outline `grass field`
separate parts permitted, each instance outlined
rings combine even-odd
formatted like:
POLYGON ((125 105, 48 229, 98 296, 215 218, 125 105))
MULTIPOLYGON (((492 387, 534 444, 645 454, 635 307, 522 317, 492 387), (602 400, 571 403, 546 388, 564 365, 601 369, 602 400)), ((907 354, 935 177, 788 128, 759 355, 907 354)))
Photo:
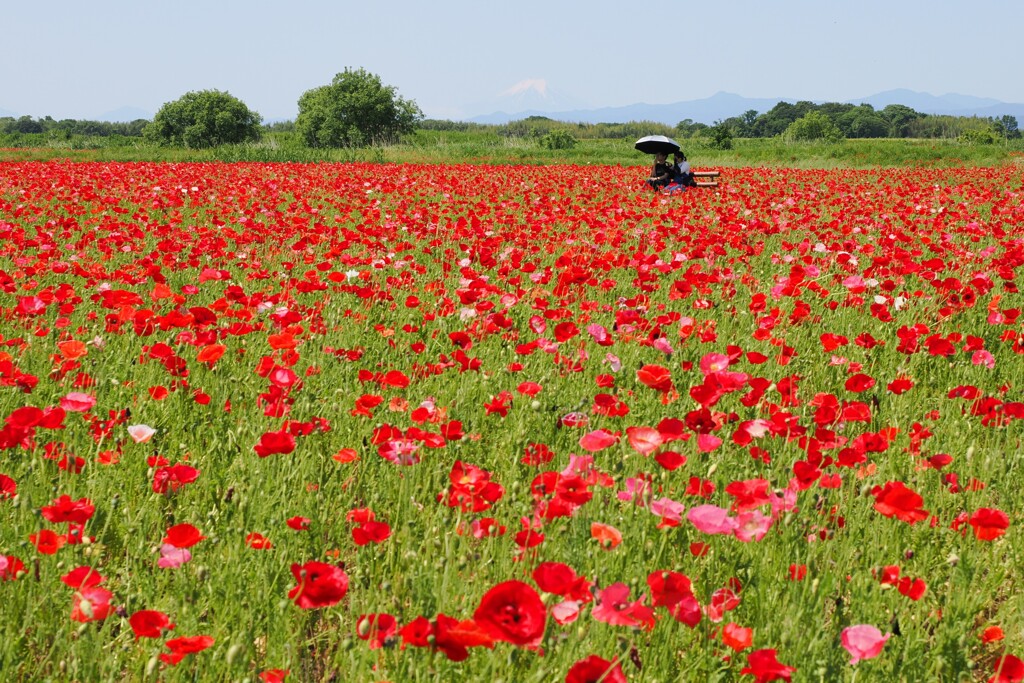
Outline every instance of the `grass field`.
MULTIPOLYGON (((76 137, 70 140, 48 139, 42 135, 0 136, 0 160, 149 161, 303 162, 307 163, 334 162, 549 165, 553 164, 645 166, 651 158, 632 149, 633 139, 582 139, 571 149, 546 149, 538 136, 509 137, 486 131, 419 131, 399 145, 361 149, 316 150, 305 147, 290 133, 270 133, 257 143, 200 150, 155 147, 135 138, 76 137)), ((694 166, 734 167, 763 166, 806 168, 863 168, 916 166, 946 168, 1021 164, 1024 157, 1024 142, 1018 140, 996 145, 971 145, 949 140, 914 140, 896 139, 846 140, 838 144, 786 142, 780 139, 738 139, 731 150, 712 149, 706 139, 679 140, 694 166)))
POLYGON ((0 512, 0 672, 13 681, 772 681, 1018 681, 1024 678, 1021 567, 1022 300, 1014 277, 1024 261, 1024 177, 1007 149, 954 166, 951 147, 869 145, 842 159, 786 159, 781 149, 740 143, 734 152, 691 151, 694 165, 726 168, 719 188, 666 196, 646 191, 637 154, 607 140, 558 156, 516 157, 525 147, 439 140, 382 150, 374 163, 222 163, 185 153, 97 150, 4 150, 0 171, 0 512), (908 167, 853 168, 876 154, 912 161, 908 167))

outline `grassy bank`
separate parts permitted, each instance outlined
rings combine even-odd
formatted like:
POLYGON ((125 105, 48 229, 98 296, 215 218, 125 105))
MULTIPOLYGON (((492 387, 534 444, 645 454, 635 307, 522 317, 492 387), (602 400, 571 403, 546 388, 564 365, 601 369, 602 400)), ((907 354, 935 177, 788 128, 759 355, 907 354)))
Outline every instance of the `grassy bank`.
MULTIPOLYGON (((398 145, 360 149, 321 150, 304 147, 289 133, 271 133, 257 143, 196 150, 152 146, 136 138, 83 137, 57 141, 41 135, 0 136, 0 161, 67 159, 73 161, 196 161, 335 162, 515 164, 538 165, 558 164, 644 166, 651 158, 632 149, 632 139, 583 139, 571 149, 547 149, 537 136, 510 137, 487 131, 420 131, 398 145)), ((972 145, 950 140, 850 139, 836 144, 786 142, 775 139, 736 139, 731 150, 712 149, 706 139, 679 140, 694 165, 726 167, 766 166, 808 168, 859 168, 911 166, 942 167, 1019 165, 1024 157, 1024 142, 1018 140, 1002 145, 972 145)))

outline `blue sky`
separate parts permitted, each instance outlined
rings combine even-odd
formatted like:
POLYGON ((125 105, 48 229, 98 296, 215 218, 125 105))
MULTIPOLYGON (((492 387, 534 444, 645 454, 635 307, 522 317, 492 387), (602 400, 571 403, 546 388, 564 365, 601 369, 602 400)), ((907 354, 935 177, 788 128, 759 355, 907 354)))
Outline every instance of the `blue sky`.
POLYGON ((301 93, 326 83, 346 67, 365 68, 418 104, 429 118, 460 118, 500 104, 500 94, 530 86, 561 102, 588 108, 702 99, 722 90, 748 97, 845 101, 900 87, 936 95, 955 93, 1024 104, 1023 3, 1012 0, 975 0, 970 3, 941 0, 734 0, 730 3, 664 0, 654 3, 593 0, 583 3, 554 0, 474 1, 212 0, 52 0, 45 3, 11 2, 3 11, 4 36, 0 66, 0 110, 24 115, 91 119, 125 106, 150 112, 192 90, 226 90, 269 119, 294 118, 301 93))

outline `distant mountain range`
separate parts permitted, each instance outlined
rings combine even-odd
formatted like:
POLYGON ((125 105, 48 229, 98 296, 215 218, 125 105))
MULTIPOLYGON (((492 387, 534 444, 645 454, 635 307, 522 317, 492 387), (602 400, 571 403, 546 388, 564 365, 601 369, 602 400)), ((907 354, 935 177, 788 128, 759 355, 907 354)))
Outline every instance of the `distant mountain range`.
MULTIPOLYGON (((672 126, 687 119, 699 123, 710 124, 754 110, 760 114, 768 111, 781 102, 796 103, 799 98, 749 98, 722 91, 706 98, 663 104, 639 103, 616 107, 588 108, 577 101, 548 87, 543 79, 533 79, 519 83, 489 100, 466 106, 466 111, 480 113, 463 116, 460 120, 488 124, 501 124, 534 116, 543 116, 560 121, 587 123, 623 123, 633 121, 650 121, 672 126)), ((1024 104, 1003 102, 998 100, 951 93, 938 96, 906 89, 897 89, 844 101, 851 104, 867 103, 880 110, 891 104, 902 104, 924 114, 989 117, 1014 116, 1024 126, 1024 104)), ((123 106, 91 119, 110 122, 128 122, 139 119, 152 120, 153 113, 134 106, 123 106)), ((0 107, 0 117, 18 117, 23 115, 0 107)), ((295 120, 272 118, 264 122, 295 120)), ((825 101, 813 101, 819 105, 825 101)))
MULTIPOLYGON (((671 125, 687 119, 700 123, 710 124, 754 110, 760 114, 770 110, 780 102, 796 103, 798 98, 748 98, 732 93, 720 92, 708 98, 664 104, 640 103, 617 107, 563 110, 548 107, 523 110, 508 107, 508 111, 499 111, 469 117, 467 121, 490 124, 499 124, 532 116, 543 116, 560 121, 590 123, 622 123, 632 121, 649 121, 671 125)), ((957 94, 935 95, 904 89, 897 89, 846 101, 850 104, 868 103, 878 110, 892 104, 902 104, 920 113, 942 115, 996 117, 1012 115, 1024 124, 1024 104, 1006 103, 998 100, 957 94)), ((814 101, 820 105, 826 101, 814 101)))

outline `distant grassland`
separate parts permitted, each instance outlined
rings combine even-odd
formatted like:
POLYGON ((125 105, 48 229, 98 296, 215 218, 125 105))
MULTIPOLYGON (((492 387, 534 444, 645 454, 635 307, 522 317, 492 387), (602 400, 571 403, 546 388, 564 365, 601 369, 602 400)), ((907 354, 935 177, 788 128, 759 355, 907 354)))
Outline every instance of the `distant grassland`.
MULTIPOLYGON (((647 166, 652 158, 633 149, 633 139, 583 139, 570 149, 547 149, 537 136, 508 137, 489 131, 419 131, 399 144, 372 148, 329 150, 305 148, 292 133, 269 133, 260 142, 198 150, 152 146, 137 138, 76 137, 69 140, 47 140, 44 135, 22 136, 15 142, 0 136, 0 161, 67 159, 71 161, 184 161, 325 162, 377 162, 381 163, 579 165, 647 166)), ((768 166, 803 168, 857 168, 919 166, 935 167, 1024 165, 1024 141, 1017 140, 1002 144, 965 144, 953 140, 849 139, 834 144, 784 141, 780 139, 735 139, 731 150, 712 149, 705 138, 678 139, 694 168, 768 166)))

